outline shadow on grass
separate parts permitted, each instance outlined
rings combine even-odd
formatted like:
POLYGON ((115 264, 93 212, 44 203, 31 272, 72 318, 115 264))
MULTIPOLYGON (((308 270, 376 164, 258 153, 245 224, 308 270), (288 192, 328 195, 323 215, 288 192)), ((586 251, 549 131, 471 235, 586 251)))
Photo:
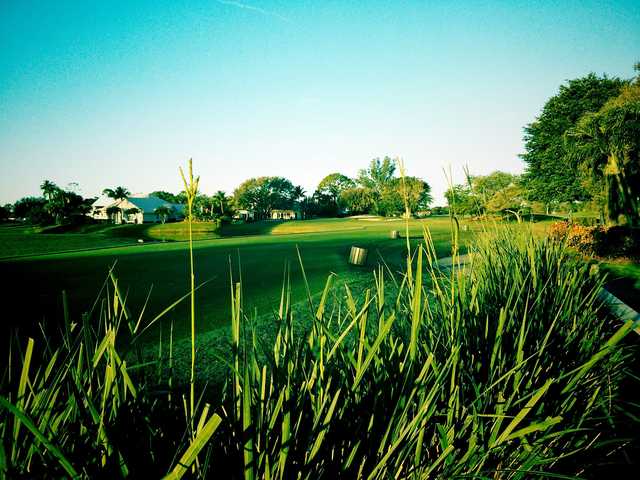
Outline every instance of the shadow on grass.
POLYGON ((225 237, 260 235, 264 235, 271 234, 276 227, 281 224, 286 223, 286 221, 263 220, 254 222, 238 224, 224 224, 219 231, 220 236, 225 237))
MULTIPOLYGON (((63 225, 45 228, 40 232, 47 234, 77 234, 96 235, 104 238, 125 239, 149 241, 184 241, 189 239, 188 223, 184 222, 170 222, 165 224, 157 223, 131 224, 116 225, 104 223, 99 224, 63 225)), ((216 223, 210 222, 195 222, 192 229, 194 240, 214 239, 220 237, 219 230, 216 223)))

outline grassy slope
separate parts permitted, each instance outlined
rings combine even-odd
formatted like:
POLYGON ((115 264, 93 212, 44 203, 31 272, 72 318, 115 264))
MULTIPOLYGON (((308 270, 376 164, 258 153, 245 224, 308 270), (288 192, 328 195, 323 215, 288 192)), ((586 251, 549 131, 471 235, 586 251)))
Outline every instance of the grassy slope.
POLYGON ((624 301, 637 311, 640 311, 640 264, 629 261, 625 262, 610 262, 601 264, 601 268, 609 273, 609 279, 607 288, 614 294, 624 301))
MULTIPOLYGON (((299 246, 312 293, 321 290, 328 274, 333 271, 344 281, 371 271, 380 253, 390 264, 400 263, 403 240, 389 240, 389 230, 403 228, 403 221, 338 219, 253 225, 263 234, 251 236, 247 228, 240 232, 243 236, 195 242, 195 254, 197 281, 211 280, 197 295, 199 331, 206 331, 226 323, 228 318, 229 280, 229 262, 231 258, 237 276, 238 255, 241 262, 247 307, 256 307, 262 314, 270 311, 279 298, 284 262, 291 263, 295 300, 302 300, 305 296, 296 250, 299 246), (351 267, 346 261, 350 246, 356 243, 371 247, 370 264, 367 268, 351 267)), ((36 257, 0 261, 0 275, 11 280, 1 295, 5 304, 19 304, 22 311, 20 318, 12 317, 5 320, 5 326, 20 324, 33 327, 33 319, 47 318, 51 326, 53 311, 57 320, 61 313, 60 293, 64 288, 69 294, 72 312, 77 314, 87 309, 96 295, 110 266, 117 261, 116 271, 124 291, 128 291, 130 303, 136 314, 153 284, 153 289, 145 317, 156 314, 186 291, 188 278, 186 244, 174 242, 126 246, 119 248, 55 254, 36 257)), ((444 218, 412 222, 412 235, 419 235, 423 225, 429 226, 441 255, 447 255, 450 238, 449 220, 444 218)), ((189 329, 184 321, 187 305, 180 305, 172 315, 176 320, 176 332, 179 337, 189 329)), ((469 238, 470 231, 462 236, 469 238)))
MULTIPOLYGON (((43 228, 37 227, 13 226, 0 226, 0 258, 38 255, 101 248, 113 247, 137 244, 139 239, 146 241, 183 241, 188 239, 187 223, 182 222, 177 223, 157 224, 126 225, 95 224, 72 226, 59 226, 43 228)), ((194 240, 220 238, 212 222, 200 222, 193 225, 194 240)))
POLYGON ((111 247, 132 244, 134 240, 123 238, 114 238, 104 237, 100 235, 68 233, 64 234, 55 233, 43 233, 41 228, 34 227, 12 226, 4 225, 0 227, 0 258, 9 258, 19 256, 45 254, 74 250, 111 247))

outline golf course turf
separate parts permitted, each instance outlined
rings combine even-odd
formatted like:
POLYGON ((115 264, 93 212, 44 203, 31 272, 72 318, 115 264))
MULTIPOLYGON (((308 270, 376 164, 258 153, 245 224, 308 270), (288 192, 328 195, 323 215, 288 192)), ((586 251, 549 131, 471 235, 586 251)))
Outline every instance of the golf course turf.
MULTIPOLYGON (((373 218, 277 222, 257 222, 253 224, 230 226, 222 232, 224 237, 194 242, 196 284, 207 282, 198 290, 196 298, 197 317, 196 328, 200 333, 226 324, 229 320, 230 265, 236 282, 241 272, 246 310, 264 314, 271 312, 279 300, 285 262, 290 264, 293 301, 305 300, 306 292, 298 258, 299 250, 311 293, 321 291, 328 275, 333 272, 338 275, 337 282, 348 282, 355 277, 369 274, 381 258, 392 268, 398 268, 406 241, 389 239, 390 230, 404 231, 404 221, 373 218), (361 267, 350 266, 347 262, 350 247, 355 244, 370 248, 368 265, 361 267)), ((40 321, 49 329, 62 320, 62 290, 66 291, 72 320, 91 307, 112 265, 133 315, 137 318, 149 294, 144 316, 148 321, 188 291, 188 259, 187 242, 158 242, 118 247, 29 256, 0 260, 0 274, 9 281, 3 290, 3 303, 16 313, 5 318, 3 329, 17 326, 32 334, 40 321)), ((429 229, 439 255, 448 256, 451 237, 451 225, 448 217, 410 221, 410 235, 418 242, 424 226, 429 229)), ((188 304, 183 302, 163 318, 162 324, 175 320, 174 333, 177 339, 188 334, 188 304)), ((63 237, 78 237, 88 245, 97 234, 67 233, 63 237)), ((462 241, 468 240, 479 227, 473 225, 469 230, 460 232, 462 241)))

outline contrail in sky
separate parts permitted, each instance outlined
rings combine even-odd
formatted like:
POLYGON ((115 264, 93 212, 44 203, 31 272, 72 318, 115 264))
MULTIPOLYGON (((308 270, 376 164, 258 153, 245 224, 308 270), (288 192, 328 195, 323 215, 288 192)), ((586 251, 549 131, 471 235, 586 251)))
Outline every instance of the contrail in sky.
POLYGON ((243 9, 255 12, 264 15, 268 16, 272 16, 281 20, 288 23, 293 23, 290 19, 279 14, 274 12, 268 11, 264 9, 247 4, 243 3, 239 1, 231 0, 216 0, 216 2, 220 4, 232 6, 243 9))

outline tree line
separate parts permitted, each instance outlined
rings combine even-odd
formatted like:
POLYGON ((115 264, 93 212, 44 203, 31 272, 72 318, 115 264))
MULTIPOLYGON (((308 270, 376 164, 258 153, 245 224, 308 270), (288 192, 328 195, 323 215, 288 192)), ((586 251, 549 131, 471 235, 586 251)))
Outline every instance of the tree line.
MULTIPOLYGON (((405 198, 411 211, 416 212, 427 209, 432 200, 430 187, 427 182, 416 177, 398 177, 397 162, 389 157, 373 159, 365 169, 361 169, 355 179, 340 173, 331 173, 322 179, 313 193, 309 195, 301 186, 294 185, 288 178, 273 176, 251 178, 243 182, 229 196, 222 190, 209 195, 199 192, 194 199, 193 208, 194 218, 203 221, 228 221, 241 210, 251 211, 253 219, 269 219, 274 210, 297 210, 302 218, 363 214, 370 214, 390 216, 404 213, 405 198)), ((0 220, 12 216, 40 224, 67 223, 83 219, 89 213, 96 198, 84 198, 71 190, 66 190, 45 179, 41 186, 42 196, 22 198, 13 205, 2 207, 0 220)), ((183 205, 186 200, 185 192, 173 193, 157 189, 149 194, 170 203, 183 205)), ((130 192, 125 186, 104 189, 103 194, 115 200, 129 198, 130 192)), ((111 219, 120 213, 129 214, 138 213, 135 208, 122 211, 118 206, 109 206, 105 212, 111 219)), ((166 219, 171 213, 168 207, 159 207, 155 213, 162 219, 166 219)))

